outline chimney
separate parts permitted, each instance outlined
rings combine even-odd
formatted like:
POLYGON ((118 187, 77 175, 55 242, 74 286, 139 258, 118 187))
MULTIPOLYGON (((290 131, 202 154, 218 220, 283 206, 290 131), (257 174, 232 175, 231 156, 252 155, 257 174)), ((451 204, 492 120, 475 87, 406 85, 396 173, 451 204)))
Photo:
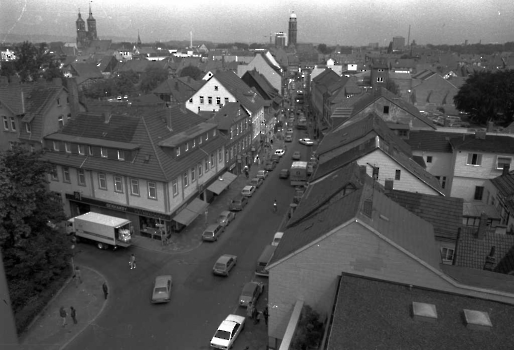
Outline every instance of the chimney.
POLYGON ((492 271, 496 262, 495 251, 495 246, 492 246, 491 249, 490 254, 486 257, 485 262, 483 268, 483 270, 492 271))
POLYGON ((477 233, 477 239, 484 239, 486 231, 488 226, 487 224, 488 218, 486 214, 484 213, 482 213, 480 217, 480 221, 477 233))
POLYGON ((392 191, 394 186, 394 180, 392 179, 385 179, 385 190, 388 192, 392 191))
POLYGON ((510 168, 510 164, 504 164, 503 168, 502 175, 503 176, 509 175, 510 168))
POLYGON ((76 78, 67 78, 67 84, 68 96, 70 103, 70 109, 71 117, 75 119, 80 111, 79 104, 79 100, 78 87, 76 82, 76 78))
POLYGON ((104 119, 104 123, 108 124, 112 115, 110 112, 103 112, 104 119))
POLYGON ((494 126, 495 126, 493 121, 488 121, 487 124, 487 132, 493 132, 494 130, 494 126))

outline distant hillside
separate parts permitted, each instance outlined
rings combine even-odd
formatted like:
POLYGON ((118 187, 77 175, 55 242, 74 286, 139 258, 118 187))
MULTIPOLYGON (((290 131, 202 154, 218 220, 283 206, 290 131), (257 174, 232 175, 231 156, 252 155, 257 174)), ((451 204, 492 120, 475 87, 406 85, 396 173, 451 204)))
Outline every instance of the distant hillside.
MULTIPOLYGON (((51 42, 76 42, 76 37, 55 35, 39 34, 24 35, 18 34, 10 34, 2 33, 0 36, 0 43, 4 44, 7 43, 17 43, 27 41, 34 43, 51 42)), ((115 42, 132 42, 135 40, 129 37, 113 36, 100 36, 99 40, 100 39, 109 39, 115 42)))

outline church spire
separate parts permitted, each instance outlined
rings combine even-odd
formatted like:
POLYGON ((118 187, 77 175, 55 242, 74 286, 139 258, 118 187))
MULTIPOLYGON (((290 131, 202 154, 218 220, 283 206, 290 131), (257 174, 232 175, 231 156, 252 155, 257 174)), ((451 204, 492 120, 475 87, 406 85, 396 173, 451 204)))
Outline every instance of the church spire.
POLYGON ((93 1, 90 1, 89 4, 89 18, 87 19, 94 19, 92 13, 91 6, 91 2, 93 1))
POLYGON ((137 45, 139 47, 140 47, 142 43, 141 42, 139 31, 138 29, 137 45))

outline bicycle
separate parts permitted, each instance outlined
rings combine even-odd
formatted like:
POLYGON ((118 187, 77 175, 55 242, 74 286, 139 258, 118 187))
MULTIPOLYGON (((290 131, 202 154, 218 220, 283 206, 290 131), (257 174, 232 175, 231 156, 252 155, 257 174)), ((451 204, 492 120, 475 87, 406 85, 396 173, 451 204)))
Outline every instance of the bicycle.
POLYGON ((276 200, 273 204, 273 212, 276 213, 278 209, 277 210, 277 205, 276 200))

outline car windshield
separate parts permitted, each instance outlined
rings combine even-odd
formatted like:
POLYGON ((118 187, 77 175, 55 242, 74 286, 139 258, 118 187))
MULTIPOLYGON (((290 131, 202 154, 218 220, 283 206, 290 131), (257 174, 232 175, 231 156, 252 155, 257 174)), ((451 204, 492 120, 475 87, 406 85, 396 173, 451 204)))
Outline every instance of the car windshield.
POLYGON ((230 332, 225 331, 221 330, 217 330, 215 337, 219 339, 230 340, 230 332))
POLYGON ((249 284, 245 286, 241 294, 241 296, 252 296, 253 294, 254 285, 253 284, 249 284))
POLYGON ((221 263, 216 263, 215 265, 215 269, 220 270, 224 270, 225 268, 225 264, 221 263))
POLYGON ((155 287, 154 293, 159 294, 163 293, 167 293, 167 288, 163 287, 157 287, 156 289, 155 287))
POLYGON ((204 232, 204 236, 212 236, 215 234, 212 232, 204 232))

